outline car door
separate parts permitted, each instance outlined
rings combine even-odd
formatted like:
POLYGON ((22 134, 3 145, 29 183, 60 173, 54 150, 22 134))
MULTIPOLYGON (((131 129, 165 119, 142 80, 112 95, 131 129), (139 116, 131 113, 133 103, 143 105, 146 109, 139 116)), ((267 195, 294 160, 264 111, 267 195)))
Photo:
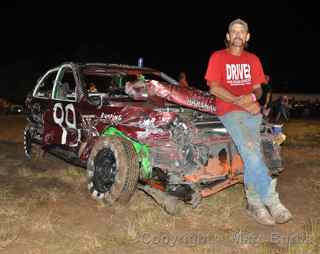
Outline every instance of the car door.
POLYGON ((80 138, 80 132, 78 128, 78 115, 76 107, 77 98, 76 93, 76 88, 77 84, 76 82, 74 70, 72 64, 63 64, 59 69, 53 86, 52 93, 52 99, 48 109, 45 116, 45 132, 44 130, 45 142, 47 144, 58 144, 70 146, 70 147, 77 146, 80 138))
POLYGON ((39 128, 43 129, 44 125, 44 116, 45 112, 49 109, 51 102, 51 97, 53 86, 58 72, 58 68, 54 68, 46 72, 38 81, 31 95, 28 95, 26 102, 26 106, 27 116, 30 122, 34 124, 39 128))

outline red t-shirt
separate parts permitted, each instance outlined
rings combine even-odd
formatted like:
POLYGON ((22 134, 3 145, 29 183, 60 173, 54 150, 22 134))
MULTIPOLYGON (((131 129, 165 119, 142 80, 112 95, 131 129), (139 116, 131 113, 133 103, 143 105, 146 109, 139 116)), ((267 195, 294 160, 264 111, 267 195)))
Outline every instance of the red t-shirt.
MULTIPOLYGON (((244 50, 240 56, 231 55, 226 49, 215 52, 211 55, 205 77, 206 81, 216 81, 233 95, 239 96, 252 93, 253 90, 253 86, 265 82, 265 77, 261 63, 257 56, 244 50)), ((233 111, 245 111, 244 109, 234 104, 224 101, 217 97, 216 102, 217 115, 223 115, 226 113, 233 111)))

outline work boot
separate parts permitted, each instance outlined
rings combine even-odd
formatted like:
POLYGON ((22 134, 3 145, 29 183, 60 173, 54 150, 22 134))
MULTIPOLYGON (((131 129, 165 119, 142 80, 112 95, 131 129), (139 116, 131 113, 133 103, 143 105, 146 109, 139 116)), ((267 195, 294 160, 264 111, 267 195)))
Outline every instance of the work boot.
POLYGON ((247 205, 247 213, 252 217, 259 223, 261 224, 270 226, 275 225, 275 221, 273 217, 270 214, 261 200, 259 194, 254 191, 255 190, 246 189, 247 205))
POLYGON ((269 189, 267 197, 265 204, 269 210, 276 223, 285 223, 289 221, 293 217, 289 210, 280 202, 279 195, 277 191, 276 192, 277 179, 272 179, 269 189))

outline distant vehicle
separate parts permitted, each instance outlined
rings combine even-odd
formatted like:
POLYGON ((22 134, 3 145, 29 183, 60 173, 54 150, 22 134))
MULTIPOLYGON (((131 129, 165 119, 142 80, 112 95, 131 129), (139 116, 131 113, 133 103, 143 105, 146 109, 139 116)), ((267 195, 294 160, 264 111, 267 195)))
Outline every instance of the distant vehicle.
POLYGON ((24 112, 24 107, 21 105, 11 105, 8 110, 7 113, 10 114, 23 114, 24 112))
MULTIPOLYGON (((179 86, 177 81, 161 71, 142 67, 114 64, 92 63, 66 63, 49 70, 40 78, 32 92, 27 96, 26 103, 27 118, 29 122, 24 131, 24 149, 27 157, 33 159, 38 149, 54 154, 69 162, 87 169, 88 181, 88 188, 93 198, 110 203, 117 201, 128 202, 137 187, 148 193, 169 213, 174 213, 177 200, 182 200, 196 208, 201 199, 242 181, 243 165, 236 148, 226 130, 215 114, 214 97, 207 93, 193 88, 179 86), (94 89, 89 91, 89 84, 94 84, 94 89)), ((266 124, 261 129, 265 159, 272 173, 280 172, 282 168, 279 145, 270 125, 266 124)))

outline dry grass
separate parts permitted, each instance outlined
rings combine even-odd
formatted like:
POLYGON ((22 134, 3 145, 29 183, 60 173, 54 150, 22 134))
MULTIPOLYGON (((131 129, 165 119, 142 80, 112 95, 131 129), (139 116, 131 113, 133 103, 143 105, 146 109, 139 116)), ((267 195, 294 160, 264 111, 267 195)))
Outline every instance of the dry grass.
POLYGON ((37 249, 25 250, 27 251, 23 254, 45 254, 48 252, 44 252, 44 250, 39 248, 35 248, 37 249))
MULTIPOLYGON (((60 244, 64 244, 58 248, 54 250, 58 252, 63 251, 62 253, 92 253, 96 253, 96 251, 102 248, 102 240, 92 232, 84 231, 85 232, 71 233, 67 234, 69 235, 64 235, 64 240, 60 240, 60 244)), ((53 251, 54 247, 54 245, 51 247, 53 251)))
POLYGON ((214 244, 208 245, 198 245, 192 248, 194 254, 218 253, 228 253, 243 254, 247 253, 266 254, 316 254, 320 253, 320 220, 310 220, 305 226, 303 230, 298 232, 286 235, 276 234, 274 236, 273 242, 266 242, 262 241, 255 243, 242 243, 244 244, 237 243, 234 249, 230 249, 230 244, 227 249, 218 245, 214 244))
POLYGON ((156 210, 151 210, 142 214, 137 214, 133 217, 127 218, 126 227, 126 231, 127 239, 130 241, 136 240, 142 234, 154 231, 154 228, 161 228, 161 232, 171 232, 176 230, 176 223, 177 219, 173 216, 167 215, 162 211, 157 208, 156 210))
POLYGON ((203 200, 199 208, 195 210, 191 210, 192 215, 191 219, 195 213, 198 218, 194 222, 190 221, 191 224, 196 223, 201 223, 203 217, 205 217, 209 225, 214 225, 219 228, 226 230, 231 229, 234 223, 235 215, 244 208, 245 204, 244 202, 243 185, 237 184, 214 195, 210 197, 203 200))
POLYGON ((34 233, 38 232, 53 233, 54 233, 54 225, 55 223, 52 218, 52 211, 48 211, 47 213, 43 214, 41 214, 32 220, 31 223, 30 231, 34 233))
POLYGON ((35 175, 32 171, 30 167, 24 166, 22 166, 22 168, 21 166, 17 172, 17 175, 21 177, 27 178, 28 177, 34 177, 35 175))
POLYGON ((20 230, 21 229, 16 226, 16 223, 7 223, 1 222, 0 233, 0 251, 3 250, 13 243, 19 238, 20 230))
POLYGON ((13 192, 13 187, 10 185, 2 185, 0 189, 0 202, 11 200, 15 198, 15 196, 13 192))
POLYGON ((86 175, 86 171, 85 169, 68 165, 65 170, 60 170, 59 178, 64 182, 71 185, 77 190, 83 189, 86 185, 87 179, 86 175))
POLYGON ((288 254, 301 254, 299 253, 309 254, 320 253, 320 220, 310 220, 305 226, 304 231, 300 232, 300 234, 293 235, 292 237, 288 239, 288 244, 287 251, 288 249, 288 254))
MULTIPOLYGON (((232 237, 236 233, 241 231, 245 234, 260 234, 259 227, 252 231, 243 221, 239 221, 239 215, 244 209, 244 201, 243 186, 239 184, 229 188, 203 200, 200 206, 196 209, 192 209, 190 205, 182 204, 180 213, 175 216, 169 216, 160 209, 151 198, 141 192, 137 192, 128 206, 121 206, 116 204, 112 207, 91 201, 86 191, 86 173, 83 169, 71 166, 54 158, 49 158, 50 163, 44 163, 17 165, 15 171, 10 171, 2 177, 16 176, 16 181, 10 180, 10 185, 3 181, 0 185, 0 252, 7 253, 39 254, 124 253, 193 253, 198 254, 217 253, 221 254, 226 253, 292 254, 319 253, 320 237, 320 222, 318 217, 311 221, 294 233, 282 234, 280 244, 264 239, 259 239, 255 242, 238 242, 232 237), (196 239, 186 238, 193 234, 201 238, 196 239)), ((299 168, 305 172, 319 172, 320 166, 319 156, 320 152, 320 123, 315 122, 291 121, 284 129, 287 139, 283 147, 283 155, 287 168, 299 168)), ((7 117, 7 121, 0 122, 0 140, 19 141, 22 134, 21 127, 24 123, 23 119, 18 120, 17 125, 7 117)), ((320 182, 318 178, 297 178, 296 183, 308 193, 320 194, 320 182)), ((4 164, 9 168, 14 158, 9 157, 11 163, 4 164)), ((7 156, 1 156, 1 160, 8 161, 7 156)), ((314 202, 315 209, 319 208, 319 203, 314 202)), ((280 229, 288 226, 283 224, 280 229)))
POLYGON ((267 243, 263 244, 256 249, 253 253, 272 254, 316 254, 320 253, 320 223, 319 219, 317 220, 309 220, 301 231, 286 235, 275 235, 274 242, 272 243, 267 243))
POLYGON ((13 142, 23 143, 23 129, 24 127, 27 123, 25 116, 0 116, 1 128, 0 140, 3 140, 13 142))
MULTIPOLYGON (((311 193, 320 193, 320 179, 312 178, 313 179, 307 178, 301 178, 303 179, 298 179, 296 180, 296 184, 300 184, 301 185, 307 190, 311 193)), ((318 202, 318 201, 319 200, 315 201, 318 202)))
POLYGON ((291 146, 310 147, 319 147, 320 145, 320 125, 319 121, 310 121, 292 120, 289 124, 285 124, 284 127, 284 132, 287 136, 287 140, 285 141, 285 145, 291 146))
POLYGON ((16 199, 14 201, 11 199, 2 200, 0 208, 0 250, 3 250, 17 241, 18 241, 24 228, 25 224, 28 220, 29 216, 30 207, 29 205, 25 205, 27 200, 23 198, 16 199))

